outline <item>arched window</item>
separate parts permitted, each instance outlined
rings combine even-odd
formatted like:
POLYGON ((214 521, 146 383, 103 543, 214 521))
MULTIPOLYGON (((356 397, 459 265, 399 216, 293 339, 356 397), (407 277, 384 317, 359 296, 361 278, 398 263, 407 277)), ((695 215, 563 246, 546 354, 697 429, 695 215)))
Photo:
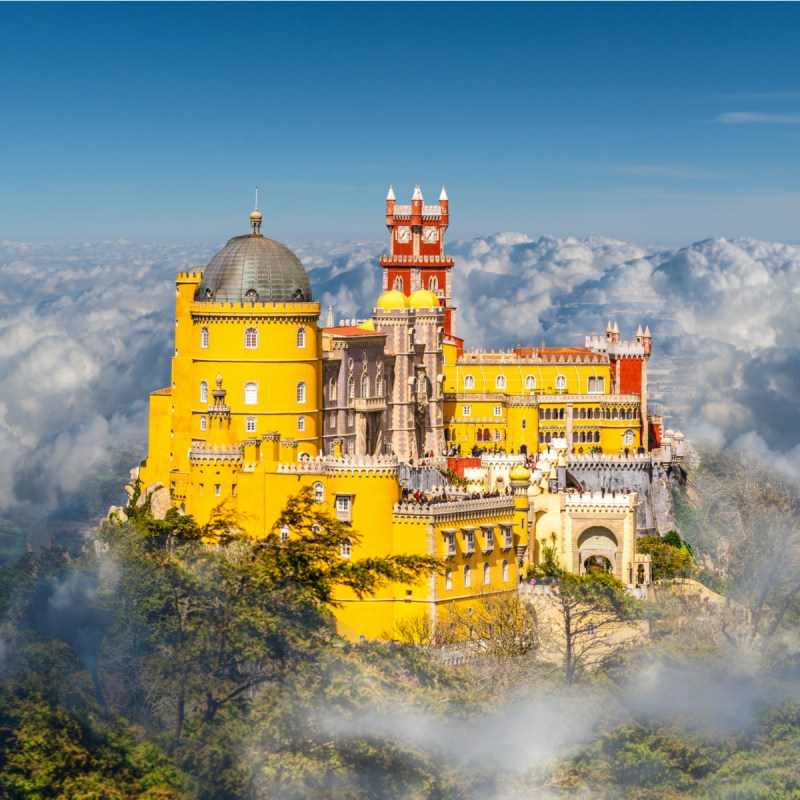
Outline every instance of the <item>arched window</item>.
POLYGON ((207 429, 207 420, 206 416, 202 416, 201 415, 199 424, 200 430, 201 431, 206 431, 207 429))
POLYGON ((204 404, 208 402, 208 381, 201 381, 199 387, 199 402, 204 404))
POLYGON ((503 560, 501 565, 502 573, 502 582, 508 582, 509 578, 509 565, 507 560, 503 560))
POLYGON ((595 431, 594 436, 594 443, 600 444, 600 433, 599 431, 595 431))
POLYGON ((471 588, 471 570, 469 565, 465 565, 463 571, 464 588, 471 588))
POLYGON ((254 382, 246 382, 244 389, 244 400, 245 404, 258 404, 258 385, 254 382))
POLYGON ((375 391, 376 397, 382 397, 384 392, 383 391, 383 379, 380 373, 376 376, 375 385, 375 391))
POLYGON ((256 418, 251 416, 246 418, 246 433, 252 433, 256 432, 256 418))
POLYGON ((328 390, 328 395, 329 401, 335 401, 337 398, 337 383, 335 378, 331 378, 329 381, 328 390))
POLYGON ((611 418, 617 420, 615 419, 619 419, 619 410, 615 407, 612 411, 611 418))
POLYGON ((296 342, 298 350, 306 347, 306 330, 304 326, 300 326, 297 331, 296 342))
POLYGON ((485 428, 483 432, 483 437, 485 442, 491 441, 490 440, 490 432, 488 428, 485 428))
POLYGON ((296 390, 296 400, 298 404, 302 404, 306 403, 306 382, 298 382, 296 390))
POLYGON ((482 435, 482 430, 478 428, 476 432, 476 439, 479 443, 483 440, 482 435))
POLYGON ((551 409, 547 408, 544 412, 544 419, 546 420, 550 420, 552 415, 551 409))
POLYGON ((634 445, 634 433, 630 428, 624 432, 623 437, 623 445, 634 445))
POLYGON ((206 349, 209 347, 209 330, 207 326, 202 326, 200 332, 200 344, 201 348, 206 349))
POLYGON ((490 566, 488 562, 484 562, 483 567, 483 585, 489 585, 491 580, 490 566))
POLYGON ((567 384, 566 377, 562 375, 558 375, 556 382, 556 389, 560 391, 566 390, 567 384))
POLYGON ((579 419, 586 419, 586 409, 582 407, 579 411, 579 419))
POLYGON ((558 418, 562 420, 565 419, 565 409, 561 408, 558 413, 558 418))
POLYGON ((444 575, 444 580, 445 590, 452 590, 453 586, 452 585, 452 569, 446 569, 444 575))
POLYGON ((336 425, 336 417, 335 413, 330 413, 329 416, 329 428, 331 429, 335 429, 336 425))
POLYGON ((404 291, 403 278, 399 275, 394 279, 393 289, 402 292, 404 291))
POLYGON ((451 438, 450 432, 450 428, 445 428, 444 431, 444 438, 446 442, 449 442, 451 438))
POLYGON ((505 390, 506 386, 506 379, 504 375, 498 375, 496 378, 496 389, 501 390, 505 390))
POLYGON ((249 327, 245 329, 245 348, 249 349, 253 349, 257 348, 258 344, 258 330, 254 327, 249 327))
POLYGON ((355 396, 355 386, 354 377, 351 375, 348 379, 348 399, 353 400, 355 396))
POLYGON ((536 386, 536 380, 534 375, 527 375, 525 379, 525 386, 526 390, 535 390, 536 386))
POLYGON ((297 424, 297 428, 299 432, 304 432, 305 430, 305 416, 301 415, 299 416, 298 417, 297 424))
POLYGON ((369 398, 369 377, 367 373, 365 373, 362 375, 360 387, 361 398, 365 399, 369 398))
POLYGON ((475 386, 475 381, 474 376, 470 375, 466 375, 464 378, 464 391, 470 390, 474 390, 475 386))
POLYGON ((350 558, 351 556, 352 544, 350 538, 346 538, 341 541, 340 547, 340 556, 343 558, 350 558))
POLYGON ((324 502, 325 492, 325 488, 322 482, 317 481, 312 485, 313 497, 315 503, 320 504, 324 502))
POLYGON ((434 276, 429 278, 428 287, 429 291, 435 294, 438 294, 438 288, 439 290, 438 282, 438 278, 434 276))

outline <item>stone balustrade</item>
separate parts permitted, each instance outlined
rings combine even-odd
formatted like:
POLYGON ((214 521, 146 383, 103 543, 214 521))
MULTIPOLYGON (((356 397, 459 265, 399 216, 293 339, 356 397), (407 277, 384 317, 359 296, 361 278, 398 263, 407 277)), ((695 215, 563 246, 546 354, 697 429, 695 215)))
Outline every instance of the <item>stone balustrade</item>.
POLYGON ((514 497, 509 495, 500 495, 502 496, 473 499, 462 499, 427 504, 409 503, 396 503, 393 509, 394 515, 437 518, 444 517, 451 517, 456 514, 461 515, 475 515, 495 513, 507 513, 512 514, 514 510, 514 497))
POLYGON ((214 445, 196 442, 192 444, 189 453, 189 459, 192 464, 197 464, 206 461, 210 463, 215 463, 226 462, 240 464, 243 462, 244 450, 244 445, 214 445))
POLYGON ((567 493, 565 496, 566 507, 571 510, 588 507, 595 508, 612 508, 616 507, 621 508, 634 506, 636 502, 636 493, 608 492, 585 492, 567 493))

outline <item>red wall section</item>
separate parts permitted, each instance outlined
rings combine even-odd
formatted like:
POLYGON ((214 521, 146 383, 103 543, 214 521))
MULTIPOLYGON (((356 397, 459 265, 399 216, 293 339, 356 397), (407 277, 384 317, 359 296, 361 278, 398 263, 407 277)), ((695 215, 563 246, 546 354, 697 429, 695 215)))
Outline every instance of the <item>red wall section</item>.
POLYGON ((618 375, 619 392, 622 394, 641 394, 642 386, 642 358, 622 358, 617 361, 618 366, 617 377, 618 375))

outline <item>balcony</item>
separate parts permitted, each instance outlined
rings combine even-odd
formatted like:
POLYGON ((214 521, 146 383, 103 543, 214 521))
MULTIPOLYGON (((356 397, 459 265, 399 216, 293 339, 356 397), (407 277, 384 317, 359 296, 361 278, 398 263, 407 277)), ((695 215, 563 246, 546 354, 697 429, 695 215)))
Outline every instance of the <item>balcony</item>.
POLYGON ((354 398, 352 402, 355 411, 364 413, 381 412, 386 410, 386 399, 384 395, 379 397, 361 398, 354 398))

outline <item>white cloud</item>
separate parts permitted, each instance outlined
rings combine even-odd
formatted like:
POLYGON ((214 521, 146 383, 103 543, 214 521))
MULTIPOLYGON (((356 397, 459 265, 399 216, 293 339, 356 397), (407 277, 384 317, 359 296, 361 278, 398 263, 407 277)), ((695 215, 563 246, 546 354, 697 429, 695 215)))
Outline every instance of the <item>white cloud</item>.
POLYGON ((787 113, 741 112, 728 112, 717 115, 716 119, 720 122, 732 124, 760 123, 775 124, 800 124, 800 114, 787 113))

